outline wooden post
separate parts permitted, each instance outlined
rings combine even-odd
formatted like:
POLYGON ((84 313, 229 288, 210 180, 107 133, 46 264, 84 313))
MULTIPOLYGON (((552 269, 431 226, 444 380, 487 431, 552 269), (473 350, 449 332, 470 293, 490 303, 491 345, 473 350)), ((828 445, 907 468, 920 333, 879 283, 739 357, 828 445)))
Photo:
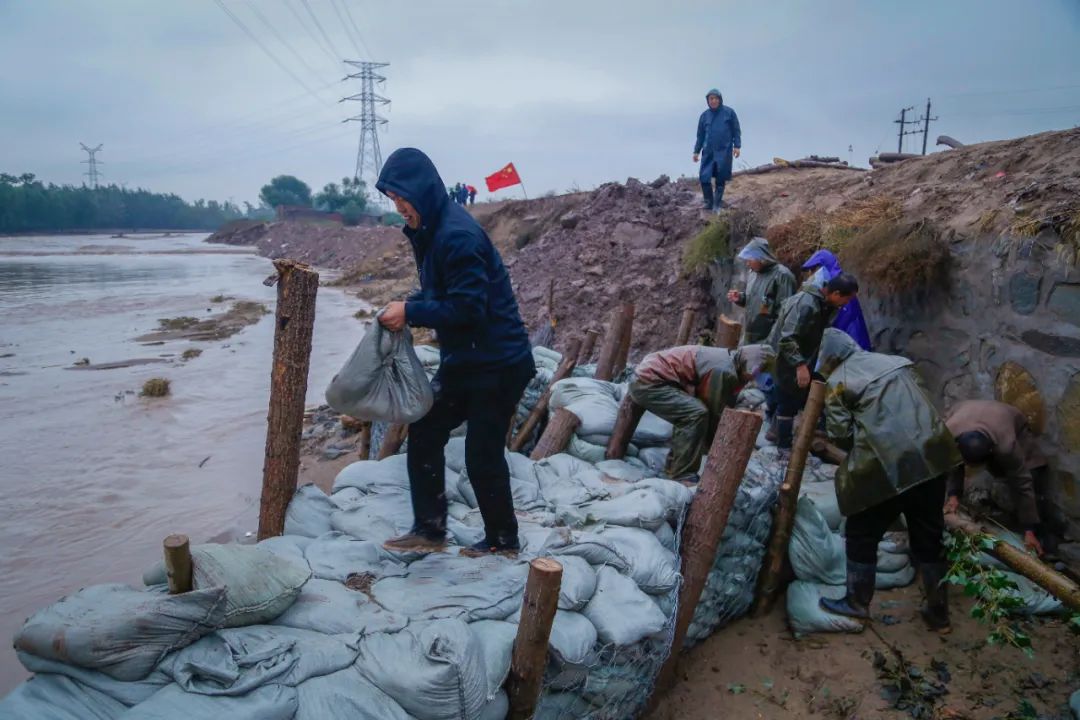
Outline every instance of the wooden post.
POLYGON ((624 370, 628 363, 629 352, 632 340, 633 324, 635 308, 633 303, 624 303, 623 308, 624 316, 628 316, 625 331, 621 338, 619 349, 613 371, 613 377, 620 375, 624 370))
POLYGON ((594 377, 601 380, 608 381, 612 380, 624 337, 629 331, 629 324, 632 320, 633 314, 633 305, 629 303, 623 303, 612 311, 608 327, 599 354, 596 371, 594 377), (626 310, 629 305, 629 316, 626 310))
POLYGON ((360 460, 368 460, 370 457, 372 425, 371 421, 361 421, 360 429, 358 434, 357 451, 360 460))
POLYGON ((402 424, 391 424, 381 442, 377 459, 382 460, 392 456, 398 452, 408 435, 408 425, 402 424))
POLYGON ((605 451, 605 459, 622 459, 625 455, 634 433, 645 411, 644 407, 633 401, 628 392, 621 401, 613 430, 605 451))
POLYGON ((811 441, 811 451, 816 455, 824 459, 833 464, 838 465, 842 464, 846 458, 846 453, 824 438, 816 438, 811 441))
MULTIPOLYGON (((1041 562, 1038 558, 996 537, 994 547, 988 552, 1011 569, 1032 581, 1059 599, 1062 603, 1073 611, 1080 612, 1080 586, 1067 577, 1041 562)), ((945 514, 945 522, 947 527, 969 535, 988 534, 979 524, 957 513, 945 514)))
POLYGON ((678 657, 707 578, 714 565, 716 553, 762 422, 761 416, 750 411, 725 409, 712 443, 697 491, 689 509, 682 533, 681 551, 683 583, 680 590, 678 609, 670 653, 659 673, 655 693, 667 691, 673 681, 678 657))
POLYGON ((784 567, 787 557, 806 461, 817 424, 823 408, 826 386, 824 382, 813 380, 808 396, 780 490, 770 541, 760 573, 754 610, 755 614, 767 613, 771 610, 781 589, 784 567))
POLYGON ((507 720, 526 720, 532 717, 541 692, 543 677, 547 664, 548 648, 551 628, 556 612, 563 570, 561 564, 552 558, 542 557, 531 561, 522 603, 521 615, 513 648, 510 672, 506 684, 510 707, 507 720))
POLYGON ((548 387, 519 429, 517 434, 508 444, 509 449, 514 452, 519 452, 528 441, 537 426, 546 413, 550 402, 552 387, 555 383, 569 376, 575 368, 581 342, 580 338, 575 338, 570 341, 559 365, 556 370, 548 387))
POLYGON ((577 359, 577 364, 582 365, 587 364, 592 355, 595 346, 600 333, 596 328, 590 328, 586 333, 579 353, 577 359))
POLYGON ((691 307, 686 307, 683 311, 675 342, 675 346, 679 346, 686 345, 689 340, 696 315, 695 310, 691 307))
MULTIPOLYGON (((275 260, 277 291, 273 361, 258 532, 258 540, 283 534, 286 507, 296 490, 300 459, 300 443, 302 431, 319 275, 306 264, 287 259, 275 260)), ((265 281, 271 283, 276 280, 273 276, 265 281)))
POLYGON ((734 349, 738 347, 742 331, 742 325, 723 314, 721 314, 717 321, 716 330, 716 346, 721 348, 734 349))
POLYGON ((191 591, 193 570, 189 541, 187 535, 177 534, 167 536, 163 542, 164 554, 164 562, 167 574, 169 594, 179 594, 191 591))
POLYGON ((572 435, 581 422, 579 417, 565 408, 558 408, 552 413, 547 426, 530 456, 532 460, 536 461, 561 452, 568 444, 572 435))

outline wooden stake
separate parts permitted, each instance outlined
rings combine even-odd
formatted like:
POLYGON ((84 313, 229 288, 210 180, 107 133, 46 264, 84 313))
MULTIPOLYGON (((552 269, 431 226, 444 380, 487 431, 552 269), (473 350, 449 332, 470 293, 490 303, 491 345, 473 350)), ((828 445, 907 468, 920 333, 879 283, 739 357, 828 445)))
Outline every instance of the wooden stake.
POLYGON ((508 444, 509 449, 514 452, 519 452, 528 441, 540 421, 545 415, 549 406, 553 386, 557 382, 569 376, 575 368, 581 342, 581 338, 573 338, 568 345, 560 363, 552 377, 552 380, 548 387, 519 429, 517 434, 508 444))
POLYGON ((379 450, 377 459, 382 460, 392 456, 398 452, 403 444, 408 435, 408 425, 402 424, 391 424, 382 440, 379 450))
POLYGON ((713 440, 697 492, 690 506, 682 534, 681 550, 683 583, 680 592, 671 651, 659 674, 653 701, 673 683, 677 661, 693 616, 709 573, 713 567, 719 542, 725 528, 762 422, 761 416, 749 411, 725 409, 713 440))
POLYGON ((189 540, 186 535, 177 534, 167 536, 163 542, 164 554, 164 562, 167 574, 169 591, 170 594, 179 594, 191 591, 193 570, 189 540))
POLYGON ((360 460, 368 460, 370 457, 372 425, 371 421, 362 421, 358 435, 358 440, 357 444, 358 456, 360 460))
POLYGON ((734 349, 738 347, 742 331, 742 325, 723 314, 721 314, 717 321, 716 330, 716 346, 721 348, 734 349))
POLYGON ((816 455, 828 461, 833 464, 839 465, 843 463, 846 458, 846 453, 834 445, 824 438, 814 438, 811 443, 811 451, 816 455))
POLYGON ((577 364, 582 365, 587 364, 592 355, 595 346, 600 333, 596 328, 590 328, 586 333, 579 353, 577 359, 577 364))
MULTIPOLYGON (((306 264, 286 259, 275 260, 277 291, 274 346, 267 433, 258 529, 258 540, 283 534, 286 508, 296 489, 300 462, 300 443, 302 431, 319 275, 306 264)), ((273 276, 265 282, 274 281, 273 276)))
POLYGON ((612 311, 608 327, 599 354, 596 371, 594 377, 601 380, 608 381, 612 380, 624 337, 629 331, 629 324, 632 320, 633 314, 633 303, 623 303, 612 311), (629 314, 626 312, 629 305, 629 314))
POLYGON ((813 381, 801 418, 779 495, 770 541, 760 573, 754 614, 763 614, 771 610, 782 588, 784 568, 796 513, 802 478, 811 444, 824 403, 826 384, 820 381, 813 381))
MULTIPOLYGON (((988 552, 1011 569, 1032 581, 1059 599, 1062 603, 1073 611, 1080 612, 1080 586, 1067 577, 1041 562, 1038 558, 996 537, 994 547, 988 552)), ((988 534, 983 527, 969 518, 956 513, 945 514, 945 522, 947 527, 969 535, 988 534)))
POLYGON ((544 672, 546 668, 551 627, 555 616, 563 571, 561 564, 552 558, 542 557, 531 561, 523 598, 521 615, 513 648, 511 666, 506 686, 510 704, 508 720, 526 720, 532 717, 541 692, 544 672))
POLYGON ((633 401, 628 392, 621 401, 613 430, 605 451, 605 459, 622 459, 625 455, 634 433, 645 411, 644 407, 633 401))
POLYGON ((581 418, 565 408, 558 408, 552 413, 547 426, 530 456, 532 460, 536 461, 561 452, 567 445, 575 430, 581 423, 581 418))
POLYGON ((628 363, 629 352, 632 340, 634 313, 635 308, 633 303, 624 303, 623 308, 623 314, 629 318, 625 321, 626 325, 626 329, 622 336, 613 372, 613 377, 620 375, 624 370, 628 363))
POLYGON ((695 310, 691 307, 686 307, 683 311, 675 342, 675 346, 679 346, 686 345, 689 340, 696 315, 695 310))

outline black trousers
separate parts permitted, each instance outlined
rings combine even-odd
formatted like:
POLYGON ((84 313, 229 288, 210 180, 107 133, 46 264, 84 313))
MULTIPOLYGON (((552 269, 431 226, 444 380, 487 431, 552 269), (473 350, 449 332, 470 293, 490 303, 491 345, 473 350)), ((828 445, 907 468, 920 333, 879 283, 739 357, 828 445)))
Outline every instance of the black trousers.
POLYGON ((894 497, 848 517, 845 528, 847 560, 867 564, 876 564, 878 545, 884 534, 902 512, 907 524, 912 557, 917 564, 944 562, 943 535, 945 529, 943 507, 945 498, 946 478, 944 474, 909 489, 894 497))
POLYGON ((432 383, 436 401, 429 413, 409 427, 407 462, 415 528, 426 535, 442 537, 446 532, 447 503, 445 488, 445 448, 451 432, 463 422, 467 422, 466 447, 466 468, 478 501, 489 542, 508 535, 516 540, 517 525, 509 482, 509 471, 504 455, 506 434, 517 403, 536 370, 531 357, 511 367, 485 372, 441 372, 432 383))

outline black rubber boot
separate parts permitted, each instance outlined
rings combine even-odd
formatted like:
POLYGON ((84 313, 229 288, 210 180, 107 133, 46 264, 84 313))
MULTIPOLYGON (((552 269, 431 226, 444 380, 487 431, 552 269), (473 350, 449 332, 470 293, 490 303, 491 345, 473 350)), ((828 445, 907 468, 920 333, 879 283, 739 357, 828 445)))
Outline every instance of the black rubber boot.
POLYGON ((520 542, 516 533, 498 533, 494 539, 488 537, 460 551, 460 555, 474 558, 489 555, 500 555, 506 557, 516 557, 520 550, 520 542))
POLYGON ((714 191, 711 179, 708 183, 701 183, 704 205, 704 209, 708 211, 714 211, 714 191))
POLYGON ((794 418, 776 416, 776 435, 777 437, 776 444, 779 449, 790 450, 792 445, 794 418))
POLYGON ((874 594, 876 578, 876 564, 866 564, 847 561, 847 588, 846 597, 839 599, 821 598, 819 603, 822 608, 831 613, 861 619, 870 619, 869 607, 874 594))
POLYGON ((944 579, 947 573, 947 569, 944 563, 921 564, 920 570, 926 602, 920 613, 929 629, 945 635, 951 631, 948 603, 948 586, 944 579))

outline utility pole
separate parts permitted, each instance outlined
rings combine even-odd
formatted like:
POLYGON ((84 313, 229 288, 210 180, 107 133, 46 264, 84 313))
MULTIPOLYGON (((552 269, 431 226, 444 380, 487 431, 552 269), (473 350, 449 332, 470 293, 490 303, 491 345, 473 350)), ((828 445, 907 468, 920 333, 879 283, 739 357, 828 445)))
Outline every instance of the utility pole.
MULTIPOLYGON (((387 124, 388 120, 377 114, 376 105, 386 105, 390 103, 389 99, 375 92, 376 83, 382 84, 387 79, 375 70, 386 67, 390 63, 344 60, 346 64, 358 69, 358 72, 347 75, 346 79, 359 79, 361 83, 361 93, 342 98, 340 102, 349 101, 360 101, 361 107, 359 115, 348 118, 342 122, 356 121, 360 122, 361 130, 354 174, 354 178, 362 179, 366 166, 372 165, 375 180, 381 171, 382 160, 378 137, 378 126, 387 124)), ((373 180, 368 187, 375 187, 373 180)))
POLYGON ((88 164, 88 171, 84 173, 87 177, 91 187, 97 188, 99 175, 98 164, 95 154, 103 148, 103 143, 94 148, 88 148, 85 144, 80 142, 81 148, 88 153, 88 160, 80 162, 82 164, 88 164))
POLYGON ((898 143, 898 153, 903 153, 903 139, 906 133, 904 128, 907 123, 908 125, 910 121, 906 121, 906 113, 909 111, 913 111, 913 106, 911 107, 904 108, 900 111, 900 115, 899 119, 893 122, 899 124, 898 143))
POLYGON ((930 121, 936 121, 938 118, 930 116, 931 104, 930 97, 927 101, 926 111, 923 119, 924 121, 922 155, 926 155, 929 125, 930 121))

